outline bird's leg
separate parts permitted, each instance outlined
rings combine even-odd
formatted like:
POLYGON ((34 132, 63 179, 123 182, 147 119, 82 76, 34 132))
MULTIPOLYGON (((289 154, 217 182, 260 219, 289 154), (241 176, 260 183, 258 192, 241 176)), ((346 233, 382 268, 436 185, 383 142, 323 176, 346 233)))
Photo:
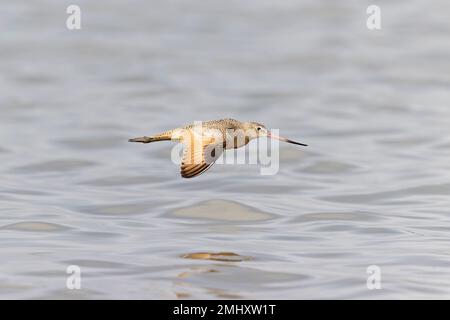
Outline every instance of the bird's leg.
POLYGON ((153 141, 154 141, 152 137, 142 136, 144 137, 139 137, 130 139, 127 141, 131 142, 134 142, 149 143, 153 141))

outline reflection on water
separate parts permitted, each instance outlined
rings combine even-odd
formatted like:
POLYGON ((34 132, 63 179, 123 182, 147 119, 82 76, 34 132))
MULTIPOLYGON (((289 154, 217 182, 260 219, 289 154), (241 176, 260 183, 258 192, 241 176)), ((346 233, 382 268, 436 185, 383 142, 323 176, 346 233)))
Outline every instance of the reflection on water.
POLYGON ((450 298, 449 208, 450 204, 450 63, 448 1, 379 2, 383 15, 381 32, 365 29, 365 2, 293 1, 229 1, 220 3, 200 1, 133 1, 79 1, 85 19, 79 32, 64 29, 65 7, 20 0, 5 3, 0 14, 0 39, 0 178, 0 298, 86 299, 135 298, 141 299, 266 298, 450 298), (159 132, 191 122, 227 117, 262 122, 287 136, 309 143, 308 149, 281 143, 279 174, 262 177, 256 165, 214 165, 206 174, 191 180, 180 180, 179 167, 170 161, 171 142, 136 146, 127 142, 128 137, 159 132), (382 290, 368 290, 366 268, 374 264, 382 268, 382 290), (66 290, 67 266, 81 266, 82 290, 66 290))
MULTIPOLYGON (((182 273, 178 275, 178 280, 174 282, 174 288, 176 297, 180 299, 192 299, 193 297, 191 293, 192 291, 192 287, 191 283, 194 278, 194 281, 196 277, 210 273, 221 272, 216 269, 212 269, 208 267, 203 267, 191 267, 189 271, 182 273)), ((207 293, 207 297, 209 298, 213 297, 221 299, 241 299, 242 297, 237 294, 230 293, 226 290, 217 288, 203 288, 207 293)))
POLYGON ((188 298, 193 298, 192 293, 198 292, 199 297, 225 299, 238 299, 246 297, 240 293, 252 294, 259 298, 262 291, 269 291, 276 295, 277 287, 288 287, 300 284, 309 277, 303 275, 268 271, 239 266, 228 264, 215 264, 210 266, 203 265, 192 267, 188 270, 179 274, 174 282, 174 289, 177 297, 188 298), (239 278, 239 282, 235 281, 239 278))
POLYGON ((0 230, 26 231, 36 232, 38 232, 42 231, 42 232, 61 231, 66 229, 68 228, 61 225, 60 225, 52 223, 36 222, 18 222, 20 223, 16 223, 0 227, 0 230))
POLYGON ((236 262, 253 259, 250 257, 242 256, 238 254, 230 252, 209 253, 207 252, 200 252, 196 253, 192 253, 186 254, 182 256, 183 258, 192 259, 208 260, 219 261, 236 262))
POLYGON ((238 221, 242 222, 247 221, 259 221, 271 219, 273 215, 255 209, 232 201, 218 200, 210 200, 203 203, 198 204, 177 209, 173 212, 173 216, 184 218, 228 221, 238 221))

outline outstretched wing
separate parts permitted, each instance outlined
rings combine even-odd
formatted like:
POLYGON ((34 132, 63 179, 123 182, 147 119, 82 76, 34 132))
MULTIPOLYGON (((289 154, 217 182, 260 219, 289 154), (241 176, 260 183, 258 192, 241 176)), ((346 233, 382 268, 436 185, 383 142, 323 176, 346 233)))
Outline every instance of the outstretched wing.
POLYGON ((181 164, 181 176, 184 178, 192 178, 197 176, 208 170, 221 155, 223 152, 223 145, 215 143, 215 139, 210 139, 194 138, 189 141, 184 141, 184 152, 181 164))

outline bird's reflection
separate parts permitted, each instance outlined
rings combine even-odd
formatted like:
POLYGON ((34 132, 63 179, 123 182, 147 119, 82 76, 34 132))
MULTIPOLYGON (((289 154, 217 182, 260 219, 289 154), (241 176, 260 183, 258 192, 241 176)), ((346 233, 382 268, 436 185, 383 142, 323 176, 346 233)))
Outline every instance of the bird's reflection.
POLYGON ((231 252, 220 252, 216 253, 208 252, 197 252, 195 253, 191 253, 183 255, 182 257, 188 259, 210 260, 216 261, 233 262, 238 262, 247 260, 251 260, 253 258, 246 256, 242 256, 238 254, 231 252))
POLYGON ((206 282, 206 284, 201 286, 202 291, 206 289, 206 294, 217 298, 228 299, 240 299, 243 297, 238 294, 234 293, 222 288, 215 288, 210 286, 207 276, 215 273, 219 274, 224 272, 228 268, 236 268, 239 262, 251 260, 252 257, 240 255, 232 252, 194 252, 182 255, 181 257, 185 259, 205 260, 214 261, 219 261, 222 263, 217 263, 210 265, 198 265, 189 267, 189 269, 178 274, 176 279, 174 282, 175 290, 175 294, 178 299, 188 299, 192 298, 192 292, 197 290, 198 286, 193 284, 193 282, 198 282, 202 283, 206 282))

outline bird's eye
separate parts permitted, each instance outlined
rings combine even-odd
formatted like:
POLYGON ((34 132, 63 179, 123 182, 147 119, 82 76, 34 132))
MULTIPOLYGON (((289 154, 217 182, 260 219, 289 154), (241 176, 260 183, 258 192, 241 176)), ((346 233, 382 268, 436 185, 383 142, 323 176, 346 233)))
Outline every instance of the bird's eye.
POLYGON ((261 127, 257 127, 257 131, 260 131, 262 128, 261 127))

